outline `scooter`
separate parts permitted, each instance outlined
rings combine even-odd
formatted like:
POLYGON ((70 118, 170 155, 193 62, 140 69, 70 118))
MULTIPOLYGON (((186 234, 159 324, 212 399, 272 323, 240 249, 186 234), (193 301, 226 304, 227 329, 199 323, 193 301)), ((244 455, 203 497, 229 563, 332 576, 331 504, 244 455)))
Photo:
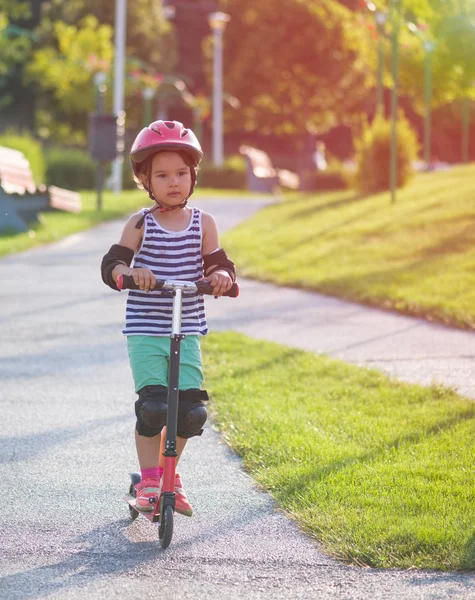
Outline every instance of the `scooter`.
MULTIPOLYGON (((212 289, 209 283, 204 280, 194 282, 175 280, 165 280, 158 279, 152 291, 165 290, 173 293, 172 329, 170 340, 170 353, 168 387, 168 397, 165 450, 164 454, 165 460, 160 497, 153 510, 149 512, 138 511, 136 507, 136 495, 135 486, 141 482, 141 475, 138 471, 130 474, 131 481, 129 491, 123 498, 128 504, 131 519, 135 520, 141 514, 153 523, 158 522, 158 534, 161 547, 165 549, 170 545, 173 533, 173 527, 175 507, 175 476, 177 452, 176 447, 178 408, 178 390, 181 340, 185 337, 181 332, 182 301, 183 295, 187 293, 212 295, 212 289)), ((131 276, 119 275, 116 284, 119 289, 139 289, 131 276)), ((235 282, 228 292, 223 295, 236 298, 239 294, 239 285, 235 282)))

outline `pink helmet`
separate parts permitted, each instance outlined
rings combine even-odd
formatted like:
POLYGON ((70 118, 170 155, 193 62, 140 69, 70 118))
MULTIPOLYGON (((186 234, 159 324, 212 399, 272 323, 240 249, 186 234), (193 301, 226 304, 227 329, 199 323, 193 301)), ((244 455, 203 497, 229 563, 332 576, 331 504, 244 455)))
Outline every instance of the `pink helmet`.
POLYGON ((194 166, 197 166, 203 157, 203 152, 197 138, 193 132, 178 121, 167 121, 159 120, 152 123, 138 134, 133 144, 129 155, 131 159, 134 172, 138 178, 141 163, 150 156, 160 150, 184 151, 191 159, 194 166))

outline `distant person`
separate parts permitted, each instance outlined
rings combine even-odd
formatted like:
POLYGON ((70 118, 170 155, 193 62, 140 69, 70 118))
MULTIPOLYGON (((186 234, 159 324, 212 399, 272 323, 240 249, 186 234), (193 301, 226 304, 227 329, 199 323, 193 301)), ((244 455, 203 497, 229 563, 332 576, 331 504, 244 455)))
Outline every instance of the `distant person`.
MULTIPOLYGON (((138 134, 131 149, 130 156, 136 178, 155 205, 150 209, 142 209, 131 217, 126 224, 118 244, 113 245, 103 259, 101 270, 103 281, 117 291, 116 281, 119 275, 131 275, 140 289, 128 292, 124 334, 127 338, 128 353, 138 400, 135 404, 136 424, 135 439, 142 480, 136 487, 136 508, 140 511, 153 511, 159 499, 161 479, 163 472, 168 376, 173 299, 170 294, 152 290, 157 279, 194 280, 206 279, 212 287, 214 296, 220 296, 230 289, 235 279, 234 265, 220 246, 217 226, 213 216, 186 204, 194 190, 198 166, 203 156, 200 144, 194 133, 178 122, 158 120, 152 123, 138 134)), ((178 461, 189 438, 200 435, 208 414, 203 401, 208 399, 206 391, 201 389, 203 377, 199 337, 208 332, 202 295, 183 296, 182 333, 187 336, 181 341, 177 441, 178 461)), ((175 483, 175 511, 191 517, 192 509, 185 493, 180 476, 177 472, 175 483)))
POLYGON ((313 157, 315 166, 318 171, 324 171, 327 169, 326 152, 326 147, 324 141, 317 141, 315 147, 315 151, 313 157))

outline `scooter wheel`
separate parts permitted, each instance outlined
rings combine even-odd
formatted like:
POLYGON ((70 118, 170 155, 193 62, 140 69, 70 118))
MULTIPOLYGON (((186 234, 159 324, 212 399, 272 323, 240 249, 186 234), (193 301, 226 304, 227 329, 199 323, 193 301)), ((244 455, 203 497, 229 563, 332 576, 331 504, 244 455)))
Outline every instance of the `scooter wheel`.
MULTIPOLYGON (((138 517, 139 513, 138 511, 129 504, 129 511, 131 519, 134 520, 138 517)), ((136 493, 134 484, 131 484, 129 490, 129 494, 135 498, 136 497, 136 493)))
POLYGON ((174 516, 172 506, 166 506, 164 513, 160 518, 159 529, 159 538, 162 548, 165 549, 169 546, 172 538, 173 530, 173 520, 174 516))

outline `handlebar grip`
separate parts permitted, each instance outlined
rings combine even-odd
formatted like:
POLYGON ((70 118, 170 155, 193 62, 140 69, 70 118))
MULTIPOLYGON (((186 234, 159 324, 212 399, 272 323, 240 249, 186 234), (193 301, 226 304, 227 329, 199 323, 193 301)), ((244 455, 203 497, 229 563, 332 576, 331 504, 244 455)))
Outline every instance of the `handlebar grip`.
MULTIPOLYGON (((131 275, 118 275, 116 282, 116 284, 119 290, 128 289, 140 289, 136 283, 131 275)), ((157 280, 153 290, 156 291, 161 289, 165 283, 164 280, 157 280)))
MULTIPOLYGON (((116 283, 118 290, 129 289, 139 289, 139 287, 134 281, 133 277, 129 275, 118 275, 116 283)), ((199 294, 209 295, 213 295, 211 285, 206 281, 202 280, 202 281, 195 282, 199 294)), ((233 283, 232 287, 222 296, 237 298, 240 290, 238 283, 233 283)), ((157 279, 153 290, 157 291, 163 288, 165 280, 157 279)))
MULTIPOLYGON (((195 282, 196 287, 197 286, 199 294, 213 295, 212 289, 209 283, 203 280, 204 281, 199 281, 195 282)), ((223 294, 223 296, 235 298, 239 296, 240 289, 238 283, 235 282, 229 290, 223 294)))

